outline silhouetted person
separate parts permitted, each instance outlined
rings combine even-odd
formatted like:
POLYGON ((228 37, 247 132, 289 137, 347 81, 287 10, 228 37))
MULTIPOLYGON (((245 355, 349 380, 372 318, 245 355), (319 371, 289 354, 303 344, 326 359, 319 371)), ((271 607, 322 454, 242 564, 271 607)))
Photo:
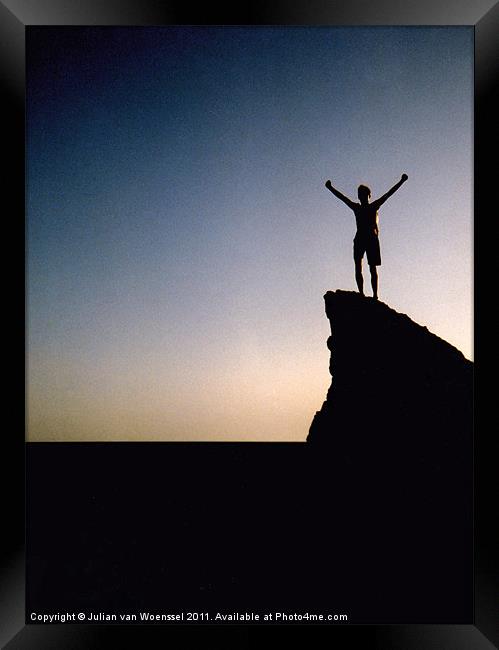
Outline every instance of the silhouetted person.
POLYGON ((357 230, 353 243, 353 252, 355 267, 355 277, 359 292, 363 296, 362 260, 365 252, 366 253, 371 275, 371 283, 374 299, 378 300, 378 276, 376 267, 381 265, 377 209, 408 179, 407 174, 403 174, 400 181, 396 184, 382 196, 375 201, 369 202, 371 191, 367 186, 361 184, 358 188, 358 196, 360 203, 353 202, 332 186, 331 181, 327 179, 325 186, 338 198, 354 211, 356 220, 357 230))

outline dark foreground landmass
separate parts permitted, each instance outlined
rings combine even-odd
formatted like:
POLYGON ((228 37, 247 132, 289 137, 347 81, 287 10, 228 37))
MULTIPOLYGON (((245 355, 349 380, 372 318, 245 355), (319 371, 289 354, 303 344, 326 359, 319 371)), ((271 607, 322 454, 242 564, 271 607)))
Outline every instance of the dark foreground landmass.
POLYGON ((275 613, 347 614, 349 623, 471 623, 473 578, 471 381, 472 365, 457 350, 388 306, 339 290, 326 294, 326 309, 332 325, 332 384, 322 409, 314 416, 307 443, 32 443, 27 445, 27 620, 32 613, 78 612, 108 615, 123 613, 151 614, 208 613, 222 623, 238 620, 227 615, 275 613))

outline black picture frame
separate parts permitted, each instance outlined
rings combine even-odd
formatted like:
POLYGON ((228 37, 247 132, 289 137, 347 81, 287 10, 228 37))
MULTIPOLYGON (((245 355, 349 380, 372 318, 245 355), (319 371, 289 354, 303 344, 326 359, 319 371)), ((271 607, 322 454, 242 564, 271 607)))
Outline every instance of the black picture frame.
MULTIPOLYGON (((24 47, 25 27, 32 25, 159 25, 181 24, 324 25, 474 25, 475 35, 475 275, 481 261, 480 216, 485 216, 494 185, 493 169, 489 164, 495 153, 493 136, 498 106, 492 94, 497 81, 499 54, 499 5, 489 0, 475 3, 439 1, 406 3, 388 0, 365 3, 361 1, 255 1, 223 8, 207 3, 204 8, 157 0, 115 0, 110 2, 46 0, 35 2, 28 0, 4 0, 0 5, 0 53, 3 106, 7 137, 3 153, 7 168, 4 196, 10 207, 10 240, 20 247, 24 237, 24 133, 24 47)), ((25 626, 24 598, 25 488, 25 454, 24 427, 17 409, 14 420, 6 429, 7 455, 11 473, 4 486, 7 550, 2 562, 1 599, 3 629, 0 641, 5 648, 101 648, 115 644, 119 647, 155 647, 174 635, 178 646, 248 647, 251 642, 260 643, 264 636, 280 638, 283 628, 181 628, 147 627, 109 628, 105 626, 25 626), (140 640, 145 633, 151 640, 147 646, 140 640)), ((497 552, 493 542, 495 511, 493 500, 497 459, 492 430, 482 425, 481 408, 484 394, 480 388, 475 398, 475 625, 408 625, 328 627, 320 629, 341 647, 405 648, 477 649, 499 647, 498 586, 493 581, 497 566, 497 552)), ((8 321, 10 341, 21 341, 20 329, 24 333, 20 282, 9 283, 14 316, 8 321)), ((10 376, 8 397, 14 403, 25 387, 18 361, 10 376)), ((296 641, 311 644, 312 627, 294 627, 291 632, 296 641)), ((481 385, 482 350, 475 336, 476 386, 481 385)), ((16 258, 14 277, 23 276, 19 254, 16 258)), ((480 325, 475 298, 475 330, 480 325)))

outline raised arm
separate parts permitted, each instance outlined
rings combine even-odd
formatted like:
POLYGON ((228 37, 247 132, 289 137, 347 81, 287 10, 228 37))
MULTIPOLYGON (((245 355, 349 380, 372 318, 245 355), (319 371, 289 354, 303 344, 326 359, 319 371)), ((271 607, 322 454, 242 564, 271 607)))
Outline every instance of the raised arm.
POLYGON ((337 189, 333 187, 330 180, 327 180, 325 184, 326 187, 338 198, 343 201, 346 205, 352 209, 354 209, 353 208, 355 204, 347 197, 337 190, 337 189))
POLYGON ((397 183, 381 197, 371 203, 373 205, 377 208, 381 206, 387 199, 395 193, 408 178, 407 174, 403 174, 399 182, 397 183))

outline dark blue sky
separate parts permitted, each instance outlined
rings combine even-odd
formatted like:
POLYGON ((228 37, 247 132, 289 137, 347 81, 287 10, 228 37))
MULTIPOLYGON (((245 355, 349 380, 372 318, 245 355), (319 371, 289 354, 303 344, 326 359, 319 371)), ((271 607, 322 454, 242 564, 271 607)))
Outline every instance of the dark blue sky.
POLYGON ((471 355, 472 84, 473 34, 472 28, 205 28, 104 28, 27 28, 27 187, 31 438, 74 438, 176 439, 181 438, 304 439, 313 413, 320 407, 329 383, 322 295, 327 289, 355 289, 351 244, 355 229, 353 216, 323 188, 326 178, 354 199, 358 183, 367 183, 378 197, 407 172, 410 180, 380 211, 383 264, 380 271, 381 299, 471 355))

